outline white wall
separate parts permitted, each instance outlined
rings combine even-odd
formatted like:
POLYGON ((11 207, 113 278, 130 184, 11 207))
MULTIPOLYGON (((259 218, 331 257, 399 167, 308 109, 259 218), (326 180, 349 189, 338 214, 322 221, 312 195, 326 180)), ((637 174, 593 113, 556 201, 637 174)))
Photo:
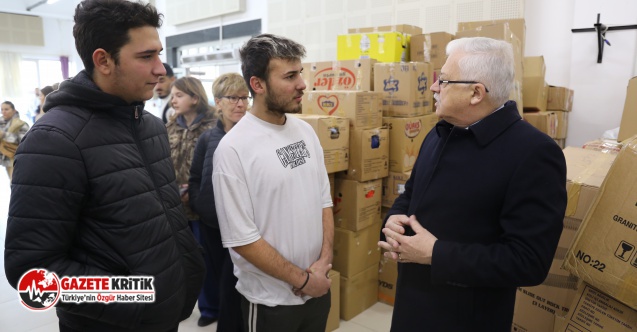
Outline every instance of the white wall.
POLYGON ((605 131, 619 126, 626 94, 626 87, 629 79, 636 75, 637 46, 637 30, 608 31, 606 36, 613 46, 605 45, 602 64, 597 64, 597 36, 595 32, 571 33, 572 28, 592 28, 597 19, 597 14, 601 13, 601 23, 608 26, 631 25, 637 24, 637 0, 608 0, 603 2, 595 0, 566 0, 562 1, 544 0, 526 1, 525 16, 527 28, 526 45, 526 56, 544 55, 546 67, 546 81, 552 85, 569 87, 575 91, 573 111, 569 116, 569 124, 566 145, 579 146, 589 141, 599 138, 605 131))
MULTIPOLYGON (((165 46, 165 38, 168 36, 176 35, 185 33, 237 23, 259 19, 261 19, 263 30, 267 25, 267 1, 261 0, 245 0, 246 4, 246 10, 243 12, 236 13, 199 21, 173 26, 166 24, 162 26, 159 32, 163 43, 165 46)), ((155 5, 159 12, 169 16, 171 14, 166 12, 166 2, 171 0, 155 0, 155 5)), ((163 58, 164 62, 166 59, 165 54, 164 52, 163 58)))
MULTIPOLYGON (((82 66, 79 56, 76 51, 72 34, 73 23, 72 19, 61 19, 45 17, 43 19, 44 38, 45 46, 28 46, 18 45, 0 44, 0 51, 19 53, 24 57, 50 58, 57 59, 61 56, 68 56, 70 62, 77 62, 80 70, 82 66)), ((70 68, 70 74, 74 75, 73 68, 70 68)))

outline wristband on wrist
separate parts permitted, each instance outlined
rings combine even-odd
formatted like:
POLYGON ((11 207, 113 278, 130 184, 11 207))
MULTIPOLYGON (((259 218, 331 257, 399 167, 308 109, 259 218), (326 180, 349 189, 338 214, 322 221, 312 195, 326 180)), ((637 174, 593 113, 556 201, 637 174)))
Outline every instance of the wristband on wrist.
POLYGON ((299 288, 297 289, 301 290, 306 286, 308 282, 310 277, 310 273, 308 271, 306 279, 302 286, 299 288))

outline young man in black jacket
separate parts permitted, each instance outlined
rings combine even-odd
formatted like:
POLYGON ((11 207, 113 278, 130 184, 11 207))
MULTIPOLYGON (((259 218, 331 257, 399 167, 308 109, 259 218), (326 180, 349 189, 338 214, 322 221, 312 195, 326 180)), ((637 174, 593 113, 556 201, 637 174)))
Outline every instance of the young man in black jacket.
POLYGON ((143 110, 143 101, 151 98, 158 78, 166 73, 159 56, 162 47, 157 30, 161 24, 161 16, 151 5, 123 0, 85 0, 76 7, 73 35, 85 69, 72 79, 62 82, 58 90, 47 96, 43 116, 25 137, 17 152, 5 247, 5 273, 10 284, 15 288, 20 277, 30 269, 41 268, 61 276, 153 276, 154 301, 150 303, 79 303, 57 302, 60 331, 176 331, 179 323, 191 314, 202 283, 204 270, 201 252, 188 226, 176 185, 166 130, 161 120, 143 110))

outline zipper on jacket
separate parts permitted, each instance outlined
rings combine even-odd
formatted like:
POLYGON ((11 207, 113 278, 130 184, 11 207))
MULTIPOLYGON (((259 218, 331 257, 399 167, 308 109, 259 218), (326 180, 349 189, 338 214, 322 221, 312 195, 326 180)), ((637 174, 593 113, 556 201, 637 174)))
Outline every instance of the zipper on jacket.
POLYGON ((134 113, 134 117, 137 121, 139 118, 139 107, 142 107, 140 106, 135 106, 134 113))

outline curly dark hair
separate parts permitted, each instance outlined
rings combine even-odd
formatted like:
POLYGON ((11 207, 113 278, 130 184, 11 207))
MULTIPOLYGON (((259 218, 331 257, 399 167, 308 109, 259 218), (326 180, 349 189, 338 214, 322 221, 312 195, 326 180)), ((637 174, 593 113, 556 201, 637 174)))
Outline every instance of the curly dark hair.
POLYGON ((92 75, 94 68, 92 56, 96 49, 102 48, 112 56, 116 64, 118 64, 120 49, 130 41, 129 29, 151 26, 157 28, 161 27, 163 15, 158 13, 155 7, 150 4, 146 4, 140 1, 134 2, 126 0, 83 0, 76 8, 74 18, 75 23, 73 30, 76 48, 88 74, 92 75))

